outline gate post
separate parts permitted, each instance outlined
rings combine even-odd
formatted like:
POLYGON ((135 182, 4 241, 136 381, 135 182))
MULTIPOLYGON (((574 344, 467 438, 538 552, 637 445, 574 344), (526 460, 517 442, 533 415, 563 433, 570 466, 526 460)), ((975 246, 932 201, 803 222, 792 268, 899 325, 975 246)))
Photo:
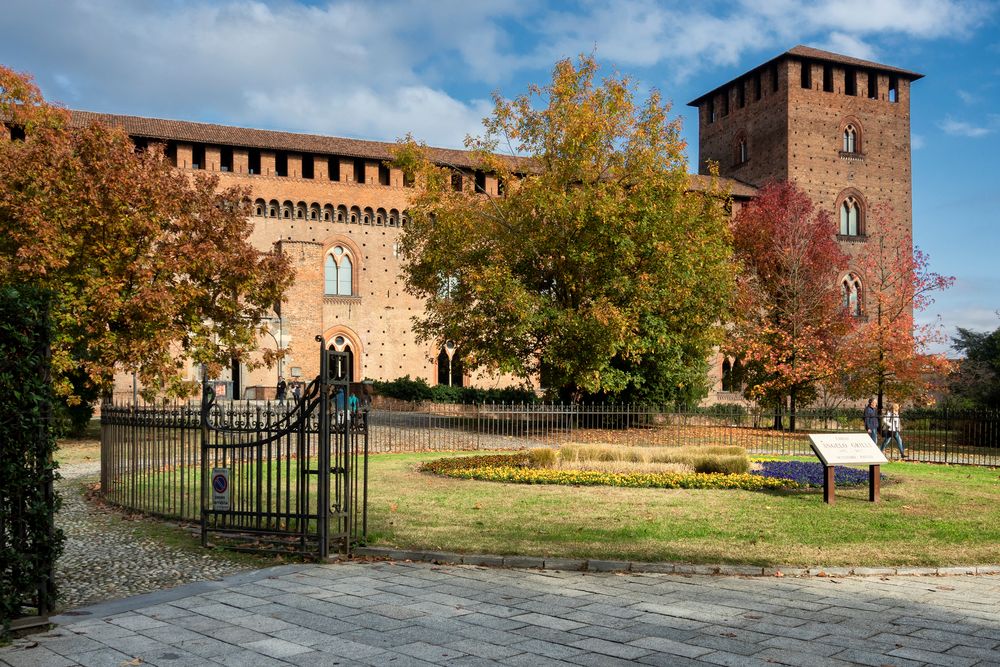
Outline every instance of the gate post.
MULTIPOLYGON (((203 367, 202 374, 202 386, 200 412, 200 459, 201 469, 200 492, 201 534, 201 547, 208 547, 208 513, 210 498, 208 491, 209 477, 208 444, 209 446, 210 431, 208 423, 211 404, 206 372, 203 367)), ((133 443, 138 441, 133 433, 133 443)))
POLYGON ((329 532, 330 504, 329 491, 331 434, 330 433, 330 388, 329 377, 330 373, 328 352, 325 347, 325 340, 320 334, 315 337, 320 347, 319 410, 319 432, 317 474, 317 530, 319 553, 319 558, 326 559, 329 554, 329 532))

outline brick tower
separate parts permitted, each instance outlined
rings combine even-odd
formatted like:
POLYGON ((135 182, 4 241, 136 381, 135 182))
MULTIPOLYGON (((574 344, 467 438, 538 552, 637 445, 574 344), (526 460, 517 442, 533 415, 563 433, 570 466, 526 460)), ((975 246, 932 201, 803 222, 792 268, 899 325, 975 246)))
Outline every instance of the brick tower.
POLYGON ((923 76, 917 73, 799 45, 689 103, 699 109, 699 173, 706 173, 710 160, 719 164, 720 174, 759 187, 772 180, 791 180, 810 195, 817 206, 829 210, 840 225, 834 231, 850 253, 850 246, 864 243, 868 230, 866 214, 871 205, 880 201, 891 203, 897 215, 911 225, 912 205, 910 143, 910 83, 923 76), (848 202, 846 220, 842 214, 844 201, 848 202))
MULTIPOLYGON (((923 76, 913 72, 803 46, 798 46, 701 96, 688 104, 699 109, 699 173, 706 174, 712 161, 718 165, 720 174, 759 188, 770 181, 791 180, 808 194, 819 210, 827 210, 834 220, 832 231, 853 261, 862 251, 875 223, 868 214, 874 204, 890 203, 895 217, 909 230, 912 226, 912 207, 910 121, 910 83, 923 76)), ((842 277, 845 299, 857 316, 863 315, 863 280, 853 267, 842 277)))

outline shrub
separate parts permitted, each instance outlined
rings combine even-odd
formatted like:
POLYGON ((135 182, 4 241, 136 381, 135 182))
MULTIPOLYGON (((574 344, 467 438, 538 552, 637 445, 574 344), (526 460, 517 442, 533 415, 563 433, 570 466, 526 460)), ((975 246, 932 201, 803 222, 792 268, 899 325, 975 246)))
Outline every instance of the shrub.
POLYGON ((716 417, 731 418, 743 417, 747 416, 748 412, 747 408, 739 404, 731 404, 720 403, 707 406, 698 406, 690 408, 681 408, 679 411, 716 417))
POLYGON ((430 400, 439 403, 465 403, 464 396, 468 392, 468 388, 444 385, 436 385, 430 389, 430 400))
POLYGON ((373 388, 380 395, 406 401, 422 401, 431 400, 433 390, 423 378, 411 379, 409 375, 390 381, 373 381, 373 388))
POLYGON ((472 387, 459 387, 444 385, 431 386, 422 378, 413 379, 409 375, 390 381, 373 381, 373 389, 381 396, 410 402, 429 401, 443 403, 461 403, 465 404, 484 403, 537 403, 539 399, 533 390, 515 386, 500 388, 483 389, 472 387))
POLYGON ((749 472, 749 460, 745 454, 743 456, 725 455, 710 455, 694 458, 691 464, 696 472, 701 473, 741 474, 749 472))
POLYGON ((529 450, 529 460, 532 467, 539 468, 551 468, 556 465, 558 456, 556 450, 549 448, 538 448, 529 450))

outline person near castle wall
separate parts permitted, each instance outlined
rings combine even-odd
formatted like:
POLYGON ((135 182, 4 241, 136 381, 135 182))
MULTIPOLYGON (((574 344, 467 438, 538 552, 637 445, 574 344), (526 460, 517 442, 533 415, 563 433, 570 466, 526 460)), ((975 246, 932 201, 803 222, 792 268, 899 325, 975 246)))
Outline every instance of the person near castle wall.
POLYGON ((878 435, 879 421, 875 398, 870 398, 864 410, 863 417, 864 425, 867 432, 872 439, 874 443, 878 444, 878 435))
POLYGON ((895 439, 900 455, 901 460, 906 458, 902 441, 901 436, 900 407, 898 403, 893 403, 890 410, 883 415, 882 422, 885 439, 881 447, 884 454, 886 446, 890 444, 891 440, 895 439))
POLYGON ((286 397, 287 385, 283 377, 279 377, 279 379, 276 388, 276 401, 284 401, 286 397))

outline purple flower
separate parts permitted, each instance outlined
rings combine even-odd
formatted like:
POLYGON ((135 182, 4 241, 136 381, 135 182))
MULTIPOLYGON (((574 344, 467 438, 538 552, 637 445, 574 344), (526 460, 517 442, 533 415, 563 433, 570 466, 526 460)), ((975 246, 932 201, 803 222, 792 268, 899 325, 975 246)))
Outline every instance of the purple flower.
MULTIPOLYGON (((790 479, 804 486, 823 486, 824 466, 818 462, 790 461, 766 461, 759 464, 761 468, 754 473, 765 477, 790 479)), ((834 466, 835 485, 848 486, 866 485, 869 480, 868 469, 859 469, 843 466, 834 466)))

